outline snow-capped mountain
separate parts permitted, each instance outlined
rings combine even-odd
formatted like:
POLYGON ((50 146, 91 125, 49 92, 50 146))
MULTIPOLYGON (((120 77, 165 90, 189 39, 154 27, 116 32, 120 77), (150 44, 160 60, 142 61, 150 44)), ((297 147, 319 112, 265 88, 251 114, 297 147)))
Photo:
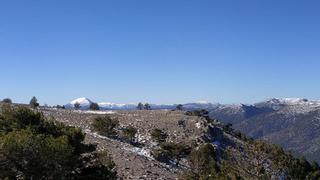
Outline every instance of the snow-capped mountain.
POLYGON ((251 105, 221 105, 217 108, 210 111, 210 117, 216 119, 220 120, 225 123, 231 123, 235 129, 239 130, 247 135, 256 139, 263 139, 282 146, 287 150, 291 151, 298 155, 305 155, 310 160, 315 160, 320 162, 320 147, 319 143, 320 137, 320 101, 312 101, 301 98, 273 98, 251 105))
MULTIPOLYGON (((278 111, 285 108, 285 109, 288 114, 297 113, 306 113, 314 110, 320 108, 320 101, 310 101, 306 99, 300 98, 272 98, 252 105, 236 104, 226 104, 213 103, 201 101, 202 102, 188 103, 182 105, 185 110, 206 109, 211 112, 210 115, 214 118, 224 120, 227 122, 235 123, 237 121, 261 114, 262 113, 266 113, 274 111, 278 111)), ((99 102, 98 104, 101 110, 132 110, 136 109, 137 105, 133 103, 129 104, 120 104, 108 102, 99 102)), ((93 101, 88 98, 82 97, 73 100, 69 103, 64 106, 68 109, 73 109, 75 104, 79 102, 81 110, 88 110, 93 101)), ((167 109, 171 110, 176 108, 177 104, 167 105, 163 104, 161 105, 155 104, 151 104, 151 109, 167 109)))
POLYGON ((311 111, 315 109, 320 108, 320 101, 311 101, 307 99, 301 98, 274 98, 258 103, 254 104, 255 107, 262 108, 268 108, 272 109, 276 111, 284 108, 285 107, 292 112, 294 111, 296 113, 305 113, 311 111))
MULTIPOLYGON (((135 104, 119 104, 107 102, 102 102, 98 104, 101 110, 126 110, 135 109, 137 105, 135 104)), ((83 110, 87 110, 89 109, 91 104, 95 102, 91 100, 88 98, 82 97, 73 100, 69 103, 64 106, 68 109, 74 109, 76 103, 80 104, 80 109, 83 110)))
POLYGON ((80 105, 80 109, 85 110, 85 109, 89 109, 90 105, 93 103, 90 99, 83 97, 79 98, 73 100, 69 103, 65 105, 65 108, 69 109, 73 109, 77 103, 80 105))

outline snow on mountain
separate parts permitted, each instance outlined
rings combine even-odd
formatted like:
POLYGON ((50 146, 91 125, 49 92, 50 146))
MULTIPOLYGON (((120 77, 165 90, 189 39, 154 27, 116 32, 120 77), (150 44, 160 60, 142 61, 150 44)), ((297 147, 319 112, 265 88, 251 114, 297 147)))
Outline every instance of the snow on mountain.
POLYGON ((320 105, 320 101, 309 101, 308 99, 302 98, 272 98, 270 99, 260 103, 264 103, 267 104, 290 105, 320 105))
POLYGON ((99 107, 103 110, 131 110, 136 109, 137 105, 138 104, 119 104, 108 102, 100 102, 102 103, 98 103, 99 107))
MULTIPOLYGON (((102 102, 98 104, 101 110, 126 110, 135 109, 137 105, 135 104, 119 104, 107 102, 102 102)), ((74 105, 77 103, 81 104, 80 105, 80 109, 83 110, 88 110, 93 102, 90 99, 83 97, 72 100, 70 103, 69 103, 64 106, 68 109, 74 109, 74 105)))
MULTIPOLYGON (((108 102, 99 102, 98 104, 101 110, 132 110, 136 109, 137 105, 133 103, 129 104, 120 104, 108 102)), ((201 102, 183 104, 184 109, 188 110, 199 109, 211 109, 216 107, 220 104, 213 104, 206 101, 199 101, 201 102)), ((64 106, 68 109, 74 109, 74 104, 79 103, 80 105, 80 109, 83 110, 88 110, 90 106, 90 105, 94 102, 89 99, 84 97, 80 98, 77 98, 64 106)), ((167 104, 150 104, 152 110, 153 109, 175 109, 177 105, 178 104, 165 105, 167 104)))
MULTIPOLYGON (((193 103, 187 103, 182 105, 185 110, 190 110, 203 109, 220 111, 227 112, 233 114, 245 113, 254 114, 257 112, 268 112, 272 110, 279 110, 285 107, 292 113, 303 113, 311 111, 316 108, 320 108, 320 101, 310 101, 306 99, 300 98, 271 98, 271 99, 251 105, 236 104, 226 105, 216 103, 212 103, 205 101, 201 101, 193 103)), ((130 104, 120 104, 108 102, 100 102, 98 104, 101 110, 132 110, 136 109, 137 105, 132 103, 130 104)), ((64 106, 68 109, 73 109, 75 104, 78 103, 80 104, 80 110, 89 110, 90 105, 94 102, 87 98, 83 97, 81 98, 77 98, 64 106)), ((167 105, 163 104, 151 104, 151 109, 175 109, 178 104, 171 104, 167 105)))
POLYGON ((73 109, 76 103, 77 105, 77 103, 80 104, 80 109, 89 109, 90 105, 93 103, 90 99, 83 97, 79 98, 78 98, 65 105, 66 108, 69 109, 73 109))
POLYGON ((320 108, 320 101, 311 101, 307 99, 301 98, 274 98, 258 103, 256 103, 255 106, 259 108, 272 108, 270 109, 277 110, 284 109, 289 113, 305 113, 311 111, 312 111, 315 109, 320 108))

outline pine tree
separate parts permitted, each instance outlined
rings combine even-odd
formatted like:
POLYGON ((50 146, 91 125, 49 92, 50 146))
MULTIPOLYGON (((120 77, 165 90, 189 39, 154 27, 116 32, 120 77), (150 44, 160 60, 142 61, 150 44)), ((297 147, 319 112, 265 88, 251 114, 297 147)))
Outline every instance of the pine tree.
POLYGON ((1 101, 4 103, 12 104, 12 100, 10 98, 6 98, 1 101))
POLYGON ((138 110, 143 110, 144 108, 144 106, 140 101, 137 107, 138 110))
POLYGON ((34 95, 30 101, 30 103, 29 103, 31 107, 35 109, 36 108, 40 105, 39 104, 37 99, 34 95))
POLYGON ((76 102, 74 105, 74 107, 77 111, 78 110, 81 108, 80 103, 76 102))
POLYGON ((151 110, 151 106, 147 103, 144 105, 144 109, 149 110, 151 110))

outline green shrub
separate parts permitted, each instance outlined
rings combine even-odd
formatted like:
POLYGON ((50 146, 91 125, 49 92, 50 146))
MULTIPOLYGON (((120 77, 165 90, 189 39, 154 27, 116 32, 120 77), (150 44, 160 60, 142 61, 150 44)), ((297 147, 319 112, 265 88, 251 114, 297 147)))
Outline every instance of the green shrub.
POLYGON ((134 142, 135 136, 137 132, 137 129, 131 126, 129 126, 127 127, 122 130, 123 136, 125 139, 131 142, 134 142))
POLYGON ((97 179, 101 179, 105 177, 109 179, 116 179, 116 172, 111 164, 104 164, 100 162, 95 154, 96 147, 92 145, 83 144, 84 135, 80 129, 72 127, 68 127, 62 124, 45 118, 41 113, 25 108, 16 108, 9 106, 5 106, 1 108, 0 119, 0 179, 88 179, 89 176, 97 179))
POLYGON ((1 101, 4 103, 12 104, 12 100, 10 98, 6 98, 1 101))
POLYGON ((223 130, 228 133, 230 133, 234 131, 232 127, 232 124, 230 123, 225 124, 223 126, 223 130))
POLYGON ((190 161, 191 167, 194 172, 203 176, 204 175, 210 175, 211 173, 215 173, 218 171, 218 167, 216 163, 217 159, 216 158, 216 152, 212 144, 204 144, 200 146, 198 150, 193 150, 190 155, 190 161))
MULTIPOLYGON (((289 179, 306 179, 306 177, 317 177, 320 170, 319 166, 316 165, 318 164, 310 164, 303 156, 299 159, 295 158, 290 154, 286 152, 280 147, 276 145, 272 145, 264 142, 265 141, 255 141, 254 144, 255 150, 268 154, 274 165, 279 168, 284 169, 285 169, 288 174, 289 179)), ((315 179, 317 178, 312 178, 315 179)))
POLYGON ((176 165, 178 165, 181 158, 185 157, 190 154, 191 150, 191 148, 190 147, 180 143, 165 142, 161 144, 159 149, 154 149, 152 153, 152 154, 155 158, 157 160, 161 162, 169 163, 171 161, 175 161, 176 163, 176 165))
POLYGON ((208 120, 210 119, 209 116, 209 112, 207 110, 203 109, 201 110, 188 111, 187 110, 186 115, 191 116, 195 116, 202 117, 208 120))
POLYGON ((167 133, 166 133, 159 129, 153 129, 151 133, 151 137, 153 141, 160 143, 161 143, 165 142, 168 136, 167 133))
POLYGON ((95 118, 92 124, 93 127, 95 131, 96 131, 101 135, 111 137, 116 135, 117 133, 115 127, 116 129, 119 125, 119 121, 116 119, 114 119, 109 116, 105 116, 103 117, 99 117, 95 118))

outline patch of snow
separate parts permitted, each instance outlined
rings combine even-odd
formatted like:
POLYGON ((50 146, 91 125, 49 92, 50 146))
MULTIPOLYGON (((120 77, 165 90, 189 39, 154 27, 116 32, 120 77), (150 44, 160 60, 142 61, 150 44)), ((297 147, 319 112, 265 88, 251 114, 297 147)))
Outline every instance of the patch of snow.
POLYGON ((131 148, 124 147, 123 149, 134 153, 139 155, 142 156, 146 157, 146 158, 154 160, 154 158, 152 157, 150 149, 142 148, 135 147, 131 148))
POLYGON ((103 114, 101 115, 106 114, 114 114, 117 112, 113 111, 83 111, 83 113, 88 114, 103 114))
POLYGON ((89 129, 85 129, 84 132, 87 134, 89 134, 93 136, 94 137, 102 139, 109 139, 109 138, 98 134, 97 132, 93 132, 89 129))
POLYGON ((202 123, 198 122, 195 124, 198 129, 200 129, 201 128, 201 124, 202 123))
POLYGON ((114 114, 117 112, 113 111, 98 111, 84 110, 73 110, 73 112, 81 114, 97 114, 101 115, 108 114, 114 114))

